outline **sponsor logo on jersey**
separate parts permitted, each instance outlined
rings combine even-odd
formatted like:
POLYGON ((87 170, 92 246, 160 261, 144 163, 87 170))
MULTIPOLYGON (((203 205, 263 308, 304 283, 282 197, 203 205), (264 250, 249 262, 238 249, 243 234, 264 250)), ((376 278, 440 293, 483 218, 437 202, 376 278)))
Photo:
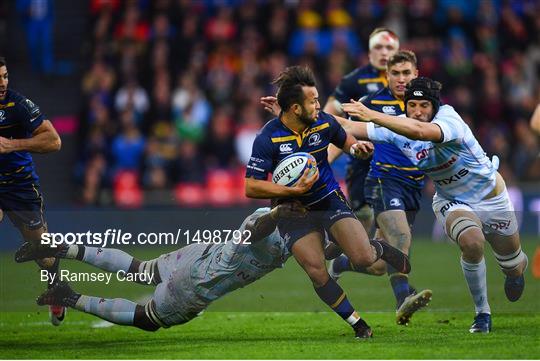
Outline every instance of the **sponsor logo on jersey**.
POLYGON ((367 91, 371 93, 375 92, 379 90, 379 85, 376 83, 368 83, 366 87, 367 91))
POLYGON ((395 115, 396 114, 395 107, 393 106, 384 106, 383 105, 382 110, 385 114, 391 114, 395 115))
POLYGON ((469 170, 465 168, 461 168, 457 173, 453 175, 448 178, 437 180, 435 180, 436 183, 441 186, 448 185, 461 179, 468 174, 469 174, 469 170))
POLYGON ((262 159, 254 157, 250 157, 250 161, 254 163, 262 163, 265 161, 262 159))
POLYGON ((446 162, 433 168, 425 169, 425 172, 432 172, 441 170, 449 168, 452 165, 457 161, 457 158, 454 156, 452 156, 452 158, 446 162))
POLYGON ((448 210, 454 206, 459 205, 469 205, 465 203, 457 200, 452 200, 454 201, 450 201, 443 206, 440 210, 441 215, 444 216, 448 210))
POLYGON ((413 92, 414 97, 415 96, 423 96, 423 92, 421 91, 417 91, 419 90, 413 92))
POLYGON ((425 158, 429 155, 429 151, 434 148, 432 147, 428 148, 426 148, 421 150, 417 152, 416 157, 417 160, 421 160, 425 158))
POLYGON ((0 122, 3 122, 6 118, 5 112, 4 110, 0 110, 0 122))
POLYGON ((322 142, 321 137, 319 133, 312 133, 308 139, 308 145, 311 146, 317 146, 322 142))
POLYGON ((283 143, 285 144, 281 144, 279 148, 280 149, 280 153, 284 154, 285 153, 291 153, 293 152, 292 145, 289 143, 283 143))
POLYGON ((390 205, 394 207, 398 207, 402 204, 401 203, 399 198, 394 198, 390 200, 390 205))

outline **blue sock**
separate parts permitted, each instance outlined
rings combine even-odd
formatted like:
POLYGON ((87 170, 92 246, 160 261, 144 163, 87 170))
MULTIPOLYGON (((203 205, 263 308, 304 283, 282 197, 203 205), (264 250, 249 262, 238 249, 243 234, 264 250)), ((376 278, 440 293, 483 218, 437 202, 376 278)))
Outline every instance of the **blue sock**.
POLYGON ((346 295, 342 288, 333 280, 329 278, 329 281, 322 287, 315 288, 316 293, 320 298, 325 303, 344 320, 352 326, 360 319, 358 314, 348 300, 346 295))
POLYGON ((400 307, 404 300, 410 293, 410 287, 408 281, 408 276, 404 274, 397 272, 394 268, 387 264, 388 273, 390 280, 391 285, 396 299, 398 308, 400 307))

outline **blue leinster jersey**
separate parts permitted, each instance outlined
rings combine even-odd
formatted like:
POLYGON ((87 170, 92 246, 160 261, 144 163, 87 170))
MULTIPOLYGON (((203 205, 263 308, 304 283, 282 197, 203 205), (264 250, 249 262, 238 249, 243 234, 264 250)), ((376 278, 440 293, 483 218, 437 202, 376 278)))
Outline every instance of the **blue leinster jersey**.
POLYGON ((378 91, 387 86, 387 80, 384 71, 378 70, 371 65, 368 65, 361 68, 357 68, 342 78, 341 81, 334 91, 332 96, 341 103, 347 103, 352 99, 357 100, 365 96, 378 91))
MULTIPOLYGON (((349 102, 351 99, 358 100, 368 95, 376 92, 387 86, 387 79, 384 71, 380 71, 370 64, 356 69, 344 76, 331 95, 341 103, 349 102)), ((347 165, 348 180, 354 184, 362 184, 363 189, 363 179, 354 179, 358 177, 365 177, 370 166, 370 159, 361 159, 350 156, 349 155, 347 165)))
POLYGON ((345 131, 332 115, 321 111, 315 122, 308 127, 302 134, 297 133, 284 125, 279 117, 271 120, 264 126, 254 141, 252 154, 247 166, 246 177, 262 180, 267 180, 269 173, 273 172, 279 162, 292 153, 301 152, 309 153, 315 157, 319 171, 319 178, 310 191, 299 197, 300 202, 307 205, 315 203, 322 199, 335 190, 339 189, 339 185, 335 179, 327 159, 327 149, 330 143, 342 149, 347 137, 345 131))
MULTIPOLYGON (((8 89, 5 99, 0 102, 0 136, 9 139, 21 139, 30 138, 32 134, 42 123, 45 118, 38 106, 31 101, 20 94, 8 89)), ((10 190, 13 186, 30 184, 38 182, 38 177, 35 171, 32 158, 28 151, 21 151, 4 154, 0 154, 0 192, 10 190)))
MULTIPOLYGON (((420 171, 401 151, 401 150, 391 143, 374 143, 375 148, 371 164, 371 168, 368 177, 377 178, 389 178, 403 182, 415 187, 422 188, 424 183, 424 172, 420 171)), ((394 115, 400 115, 404 114, 404 103, 393 96, 389 88, 385 88, 375 93, 370 95, 361 101, 369 108, 385 114, 394 115)))

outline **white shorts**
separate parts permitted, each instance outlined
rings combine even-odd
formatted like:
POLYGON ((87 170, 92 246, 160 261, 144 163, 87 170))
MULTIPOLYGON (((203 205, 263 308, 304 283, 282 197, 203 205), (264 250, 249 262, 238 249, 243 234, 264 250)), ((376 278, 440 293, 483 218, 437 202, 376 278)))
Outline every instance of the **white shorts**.
POLYGON ((196 259, 200 258, 205 248, 203 245, 193 244, 167 254, 161 256, 157 259, 159 271, 162 281, 156 288, 153 297, 155 304, 155 311, 164 328, 188 322, 202 312, 209 304, 200 299, 196 293, 196 288, 191 277, 191 269, 193 264, 196 259))
POLYGON ((492 198, 473 203, 469 203, 445 198, 436 193, 433 199, 432 207, 436 217, 446 231, 446 219, 451 212, 457 210, 465 210, 475 213, 482 223, 482 230, 484 234, 495 234, 505 236, 509 236, 518 232, 518 223, 515 215, 514 208, 509 197, 506 188, 501 194, 492 198))

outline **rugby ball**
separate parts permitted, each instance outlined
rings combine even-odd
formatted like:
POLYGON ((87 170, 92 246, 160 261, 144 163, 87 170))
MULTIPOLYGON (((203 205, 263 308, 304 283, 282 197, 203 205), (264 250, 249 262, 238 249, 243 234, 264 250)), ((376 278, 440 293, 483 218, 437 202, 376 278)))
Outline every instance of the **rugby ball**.
POLYGON ((311 154, 303 152, 297 152, 299 153, 294 153, 281 160, 273 172, 272 180, 274 183, 286 186, 293 186, 301 177, 305 169, 309 169, 308 175, 311 175, 315 173, 317 169, 317 161, 311 154))

